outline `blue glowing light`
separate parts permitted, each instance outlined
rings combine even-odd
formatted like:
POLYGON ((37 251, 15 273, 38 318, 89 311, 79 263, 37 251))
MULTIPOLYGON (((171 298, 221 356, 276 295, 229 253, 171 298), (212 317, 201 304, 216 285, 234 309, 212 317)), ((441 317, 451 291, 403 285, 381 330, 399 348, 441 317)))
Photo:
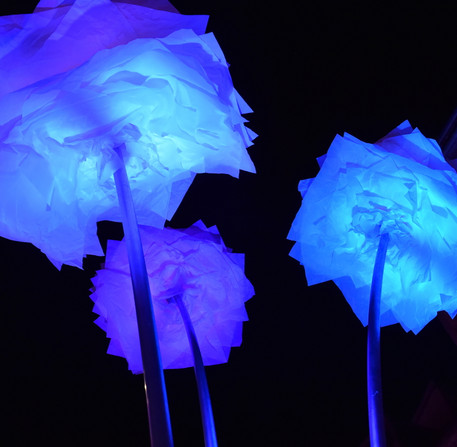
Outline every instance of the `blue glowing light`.
POLYGON ((453 318, 457 312, 457 265, 454 260, 457 247, 457 173, 445 160, 437 143, 424 137, 417 129, 413 129, 405 122, 375 144, 365 143, 347 134, 335 138, 326 155, 319 159, 320 171, 316 178, 302 181, 299 188, 303 196, 303 202, 290 230, 289 239, 297 241, 290 254, 304 265, 309 285, 333 279, 363 324, 367 325, 370 288, 375 257, 381 233, 389 233, 390 241, 386 259, 381 306, 381 326, 399 322, 406 331, 418 332, 441 310, 447 311, 453 318))
POLYGON ((32 15, 0 18, 7 32, 2 36, 9 51, 0 60, 2 67, 9 67, 0 73, 0 86, 5 89, 0 97, 0 234, 10 239, 34 243, 59 268, 62 263, 79 266, 86 254, 103 255, 96 234, 96 222, 100 220, 121 221, 113 177, 120 164, 115 148, 125 144, 125 162, 139 223, 161 227, 174 213, 197 172, 223 173, 238 176, 240 170, 255 171, 246 150, 256 135, 244 126, 246 120, 240 115, 251 111, 233 87, 227 63, 213 35, 203 34, 207 18, 202 16, 189 17, 136 5, 95 0, 91 2, 64 3, 56 12, 54 2, 42 1, 32 15))
MULTIPOLYGON (((200 221, 189 228, 181 230, 166 228, 162 230, 150 227, 140 227, 156 320, 162 362, 165 369, 190 367, 194 364, 185 329, 178 307, 171 299, 179 295, 190 314, 205 366, 227 362, 231 347, 241 345, 242 323, 248 319, 244 303, 254 295, 254 289, 244 274, 244 255, 233 253, 226 248, 216 228, 206 228, 200 221)), ((111 340, 107 353, 127 358, 129 369, 136 373, 142 373, 142 366, 138 332, 126 247, 124 242, 109 241, 105 266, 92 280, 95 289, 91 296, 94 303, 94 312, 101 316, 95 321, 106 333, 111 340)))

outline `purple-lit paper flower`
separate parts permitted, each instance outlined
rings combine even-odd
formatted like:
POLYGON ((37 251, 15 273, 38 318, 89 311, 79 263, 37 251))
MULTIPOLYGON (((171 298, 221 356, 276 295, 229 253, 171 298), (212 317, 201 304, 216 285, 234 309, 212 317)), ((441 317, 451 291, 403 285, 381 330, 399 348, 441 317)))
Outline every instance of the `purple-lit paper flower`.
POLYGON ((417 129, 413 129, 405 122, 375 144, 367 144, 347 134, 335 138, 327 154, 319 159, 320 171, 316 178, 302 181, 299 188, 303 196, 302 205, 295 219, 288 237, 296 242, 290 254, 304 265, 309 285, 332 279, 341 290, 362 324, 367 325, 371 279, 380 235, 387 232, 390 236, 384 273, 381 306, 381 326, 399 322, 406 331, 418 332, 440 311, 445 309, 453 318, 457 311, 457 266, 455 259, 457 248, 457 173, 445 160, 437 143, 424 137, 417 129))
POLYGON ((206 16, 187 17, 173 12, 151 9, 157 5, 174 9, 165 1, 140 1, 143 6, 106 0, 63 2, 43 0, 33 14, 0 18, 4 31, 1 59, 0 86, 4 88, 0 101, 0 235, 15 240, 30 242, 42 250, 58 268, 62 263, 79 266, 86 254, 102 254, 96 234, 96 222, 100 220, 121 220, 113 177, 120 164, 115 148, 125 145, 125 162, 139 223, 160 227, 174 214, 196 173, 208 172, 238 175, 240 170, 255 171, 246 150, 255 135, 246 128, 241 113, 251 111, 234 89, 223 54, 212 34, 198 35, 205 31, 206 16))
MULTIPOLYGON (((192 320, 204 363, 210 365, 223 363, 228 360, 231 347, 241 345, 242 323, 248 319, 244 303, 254 295, 253 287, 244 274, 244 255, 232 253, 225 246, 216 228, 206 228, 203 223, 198 222, 189 228, 181 230, 166 228, 161 230, 150 227, 140 227, 152 296, 162 360, 164 368, 181 368, 193 366, 193 361, 184 325, 177 305, 167 300, 180 294, 192 320)), ((142 365, 134 302, 125 242, 108 241, 105 269, 98 271, 92 281, 95 287, 91 297, 94 302, 94 312, 101 316, 95 322, 106 332, 111 341, 107 353, 127 358, 129 369, 136 373, 142 373, 142 365)))

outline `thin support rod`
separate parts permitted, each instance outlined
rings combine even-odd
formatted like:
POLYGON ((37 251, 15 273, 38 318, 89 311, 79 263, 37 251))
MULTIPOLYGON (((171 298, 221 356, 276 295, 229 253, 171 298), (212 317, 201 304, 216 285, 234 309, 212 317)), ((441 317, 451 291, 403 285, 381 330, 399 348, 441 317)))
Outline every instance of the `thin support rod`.
POLYGON ((194 369, 197 385, 204 435, 205 447, 217 447, 217 442, 215 426, 209 390, 203 362, 195 331, 188 312, 181 296, 172 297, 170 301, 175 302, 178 307, 182 317, 186 331, 194 362, 194 369))
POLYGON ((457 109, 455 109, 438 139, 438 142, 441 148, 446 159, 451 160, 457 158, 457 109))
POLYGON ((384 422, 382 394, 381 371, 380 338, 380 307, 382 288, 382 284, 386 254, 389 241, 389 234, 386 233, 381 235, 375 262, 370 296, 367 349, 367 379, 370 447, 385 447, 386 445, 384 422))
POLYGON ((162 364, 159 349, 157 332, 154 317, 146 267, 132 196, 126 171, 123 161, 122 146, 116 149, 123 165, 114 173, 114 177, 122 216, 132 282, 139 333, 144 375, 144 382, 148 415, 151 446, 156 447, 173 447, 173 443, 170 419, 162 364))

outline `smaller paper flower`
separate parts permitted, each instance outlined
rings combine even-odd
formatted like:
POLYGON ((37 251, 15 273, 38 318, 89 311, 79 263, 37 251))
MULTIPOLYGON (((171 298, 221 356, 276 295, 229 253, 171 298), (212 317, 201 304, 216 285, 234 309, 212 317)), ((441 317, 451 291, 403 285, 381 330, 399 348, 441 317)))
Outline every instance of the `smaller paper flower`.
POLYGON ((303 197, 302 205, 293 223, 288 238, 297 241, 290 254, 304 265, 309 286, 332 279, 341 290, 361 322, 367 325, 370 289, 374 263, 380 235, 387 232, 390 236, 384 273, 381 307, 381 326, 399 322, 406 331, 418 332, 440 311, 445 309, 453 318, 457 312, 457 264, 455 260, 457 249, 457 175, 454 169, 446 162, 436 141, 426 138, 406 121, 382 139, 374 144, 365 143, 347 134, 335 138, 327 154, 318 160, 321 168, 316 178, 302 181, 299 187, 303 197))
MULTIPOLYGON (((241 346, 242 322, 248 320, 244 303, 254 295, 253 287, 244 274, 244 255, 232 253, 225 246, 216 228, 206 228, 201 221, 189 228, 180 230, 166 228, 162 230, 150 227, 140 227, 152 297, 163 367, 167 369, 190 367, 194 365, 184 325, 177 305, 169 300, 177 295, 181 296, 191 318, 205 365, 226 363, 232 346, 241 346)), ((92 281, 95 286, 91 298, 94 302, 94 312, 101 316, 94 322, 103 329, 111 340, 107 353, 127 358, 131 372, 139 373, 143 371, 132 287, 125 243, 116 241, 108 241, 105 269, 98 271, 92 281)))

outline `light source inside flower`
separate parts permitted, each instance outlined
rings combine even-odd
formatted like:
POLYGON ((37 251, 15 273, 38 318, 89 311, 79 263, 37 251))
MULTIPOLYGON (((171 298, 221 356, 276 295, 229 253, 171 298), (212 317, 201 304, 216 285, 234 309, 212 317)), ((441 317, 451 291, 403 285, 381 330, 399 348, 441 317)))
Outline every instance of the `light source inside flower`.
POLYGON ((363 324, 367 325, 369 291, 375 256, 381 233, 389 233, 390 241, 386 259, 381 307, 381 326, 400 322, 405 329, 417 332, 435 316, 437 311, 446 310, 453 317, 457 311, 457 266, 454 260, 457 247, 457 174, 445 160, 435 141, 426 139, 417 129, 413 130, 408 123, 404 123, 383 139, 372 145, 360 141, 349 135, 336 137, 325 157, 320 159, 321 169, 316 179, 303 182, 300 186, 303 196, 303 202, 290 231, 289 238, 297 241, 290 254, 304 264, 309 285, 332 279, 336 283, 363 324))

